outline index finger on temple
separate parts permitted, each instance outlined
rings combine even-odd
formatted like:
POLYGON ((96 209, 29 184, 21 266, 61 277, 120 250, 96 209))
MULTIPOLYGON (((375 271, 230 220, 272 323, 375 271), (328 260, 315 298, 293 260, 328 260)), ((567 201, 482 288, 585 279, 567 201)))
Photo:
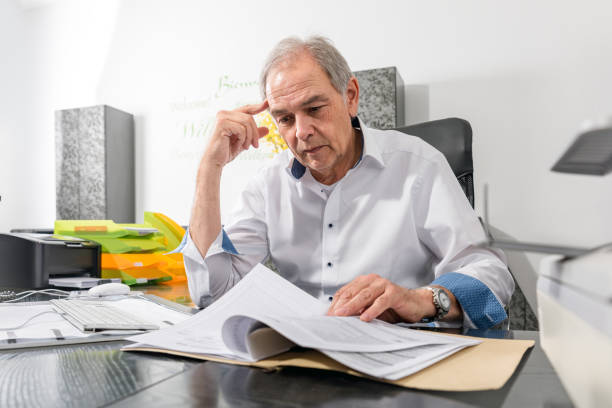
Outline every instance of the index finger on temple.
POLYGON ((246 105, 239 108, 237 108, 237 111, 248 114, 253 115, 255 115, 263 111, 269 107, 267 99, 260 103, 261 104, 256 104, 246 105))

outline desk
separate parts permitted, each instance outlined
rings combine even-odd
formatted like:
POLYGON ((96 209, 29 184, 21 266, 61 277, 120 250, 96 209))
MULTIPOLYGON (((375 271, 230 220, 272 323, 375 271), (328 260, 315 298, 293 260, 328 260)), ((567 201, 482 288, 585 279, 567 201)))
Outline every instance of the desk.
MULTIPOLYGON (((260 369, 136 352, 122 352, 118 349, 128 342, 119 342, 76 345, 0 352, 0 407, 86 407, 107 406, 120 407, 143 406, 150 407, 175 406, 260 406, 264 407, 285 406, 367 407, 378 405, 386 407, 454 407, 458 406, 497 407, 561 407, 572 406, 569 398, 539 344, 525 354, 515 374, 502 389, 495 391, 461 393, 415 391, 333 372, 295 368, 288 368, 273 372, 266 372, 260 369)), ((481 333, 486 337, 490 336, 537 340, 539 333, 524 331, 490 331, 481 333)))

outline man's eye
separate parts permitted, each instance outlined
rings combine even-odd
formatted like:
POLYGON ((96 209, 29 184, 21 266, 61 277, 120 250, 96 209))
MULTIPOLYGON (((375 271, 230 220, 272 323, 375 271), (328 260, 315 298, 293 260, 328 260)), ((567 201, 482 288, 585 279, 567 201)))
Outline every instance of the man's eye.
POLYGON ((278 123, 282 124, 286 124, 289 123, 290 119, 290 117, 288 116, 284 116, 278 119, 278 123))
POLYGON ((323 106, 313 106, 315 107, 310 107, 309 110, 311 113, 314 113, 320 110, 323 106))

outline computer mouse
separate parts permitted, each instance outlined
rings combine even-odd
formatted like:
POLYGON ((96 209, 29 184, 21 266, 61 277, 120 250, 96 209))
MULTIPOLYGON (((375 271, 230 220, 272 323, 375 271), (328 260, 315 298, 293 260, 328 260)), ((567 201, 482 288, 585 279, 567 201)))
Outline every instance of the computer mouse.
POLYGON ((92 287, 88 291, 89 296, 93 296, 97 297, 117 295, 124 295, 130 293, 130 286, 120 283, 107 283, 92 287))

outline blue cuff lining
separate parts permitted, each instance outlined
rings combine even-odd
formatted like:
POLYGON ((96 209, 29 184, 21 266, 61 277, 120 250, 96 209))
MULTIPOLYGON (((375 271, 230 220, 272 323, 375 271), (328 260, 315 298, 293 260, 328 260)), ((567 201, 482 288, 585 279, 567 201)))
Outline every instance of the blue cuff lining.
POLYGON ((222 241, 222 249, 226 252, 236 255, 240 255, 239 254, 232 242, 227 234, 223 228, 222 233, 223 234, 222 241))
POLYGON ((442 275, 431 283, 434 285, 439 285, 449 290, 454 295, 464 311, 478 328, 489 328, 507 319, 507 315, 504 309, 490 289, 487 286, 477 279, 461 273, 452 272, 442 275))

